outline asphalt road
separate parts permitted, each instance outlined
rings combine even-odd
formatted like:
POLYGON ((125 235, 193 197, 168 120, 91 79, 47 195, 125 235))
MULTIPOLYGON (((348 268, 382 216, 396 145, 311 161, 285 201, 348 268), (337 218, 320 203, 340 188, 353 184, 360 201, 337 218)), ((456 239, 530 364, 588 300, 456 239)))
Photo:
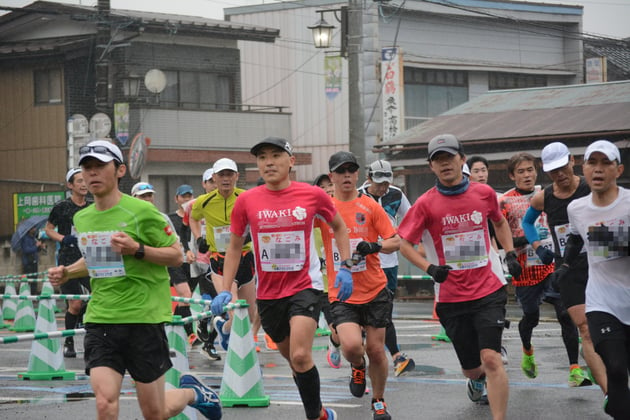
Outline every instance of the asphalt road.
MULTIPOLYGON (((401 349, 416 361, 416 369, 404 376, 389 378, 385 397, 393 419, 491 419, 489 407, 473 403, 466 398, 465 383, 451 345, 431 338, 440 331, 439 323, 431 319, 432 300, 411 302, 395 303, 395 317, 401 349)), ((510 304, 507 315, 513 320, 511 328, 505 331, 504 342, 509 351, 510 362, 507 366, 510 383, 509 419, 608 419, 602 410, 602 394, 598 387, 569 388, 567 384, 568 374, 568 360, 561 341, 559 325, 550 319, 552 307, 544 307, 543 322, 535 329, 533 341, 539 366, 539 376, 535 379, 527 379, 520 369, 520 342, 516 325, 519 315, 519 307, 510 304)), ((88 378, 83 374, 83 359, 65 359, 65 369, 78 373, 74 381, 26 381, 18 379, 18 374, 27 370, 31 349, 31 343, 0 344, 0 419, 95 419, 95 409, 88 378)), ((286 363, 277 352, 264 350, 257 354, 262 368, 265 394, 270 396, 271 405, 264 408, 224 408, 224 419, 252 420, 267 419, 281 420, 305 418, 299 397, 286 363)), ((327 366, 326 354, 327 337, 316 337, 314 353, 321 379, 321 391, 324 404, 335 409, 340 419, 371 419, 370 396, 359 399, 351 396, 348 389, 350 370, 346 361, 339 370, 327 366)), ((224 360, 213 362, 203 358, 194 347, 189 353, 190 370, 218 389, 222 377, 224 360)), ((120 406, 120 419, 141 419, 132 382, 125 377, 120 406)), ((15 334, 5 329, 0 331, 0 336, 15 334)), ((64 326, 59 314, 58 325, 64 326)))

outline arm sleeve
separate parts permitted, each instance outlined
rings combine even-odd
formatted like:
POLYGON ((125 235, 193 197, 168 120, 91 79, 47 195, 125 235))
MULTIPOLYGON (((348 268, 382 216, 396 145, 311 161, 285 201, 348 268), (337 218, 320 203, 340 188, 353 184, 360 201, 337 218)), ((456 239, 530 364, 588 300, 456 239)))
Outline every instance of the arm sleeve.
POLYGON ((574 234, 570 233, 567 238, 563 259, 564 263, 570 267, 575 261, 576 257, 578 256, 584 244, 583 238, 579 235, 574 234))
POLYGON ((537 210, 530 206, 527 211, 522 221, 522 227, 525 234, 526 239, 530 244, 540 240, 540 238, 534 224, 536 220, 542 212, 537 210))

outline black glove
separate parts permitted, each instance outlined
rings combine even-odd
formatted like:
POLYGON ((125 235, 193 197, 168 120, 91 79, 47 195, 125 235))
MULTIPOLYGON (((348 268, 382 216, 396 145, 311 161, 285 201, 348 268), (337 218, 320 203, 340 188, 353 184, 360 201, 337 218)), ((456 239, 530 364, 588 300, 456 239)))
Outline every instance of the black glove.
POLYGON ((367 254, 377 253, 382 249, 382 245, 376 242, 372 242, 362 241, 357 245, 356 249, 358 253, 364 256, 369 255, 367 254))
POLYGON ((209 251, 209 247, 204 237, 199 237, 197 240, 197 247, 199 252, 203 254, 203 253, 207 253, 209 251))
POLYGON ((559 291, 560 291, 560 282, 562 278, 566 275, 569 269, 568 265, 562 264, 550 275, 550 281, 552 286, 554 290, 559 291))
POLYGON ((64 236, 60 242, 62 246, 71 247, 76 247, 78 244, 77 237, 71 234, 69 234, 64 236))
POLYGON ((552 251, 548 249, 543 246, 538 246, 535 251, 537 255, 543 264, 551 264, 554 260, 555 259, 555 255, 552 251))
POLYGON ((521 266, 517 259, 516 253, 514 251, 506 252, 505 259, 510 275, 515 279, 519 279, 517 278, 520 277, 522 270, 521 266))
POLYGON ((440 283, 444 282, 447 278, 449 271, 453 268, 448 265, 437 266, 432 264, 427 268, 427 273, 433 278, 435 282, 440 283))

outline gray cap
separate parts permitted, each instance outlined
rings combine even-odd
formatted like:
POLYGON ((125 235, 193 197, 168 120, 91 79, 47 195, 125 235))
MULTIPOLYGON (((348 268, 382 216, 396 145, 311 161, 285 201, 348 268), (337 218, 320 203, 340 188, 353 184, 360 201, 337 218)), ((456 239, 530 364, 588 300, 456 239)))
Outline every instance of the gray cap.
POLYGON ((437 153, 442 151, 447 152, 453 155, 457 155, 459 153, 463 153, 463 149, 462 146, 458 140, 457 137, 451 134, 442 134, 435 137, 429 142, 428 149, 428 156, 429 160, 432 160, 433 156, 437 153))
POLYGON ((291 144, 286 140, 281 138, 275 137, 268 137, 258 143, 251 148, 250 152, 252 155, 257 156, 260 149, 266 146, 274 146, 283 150, 289 154, 290 156, 293 155, 293 150, 291 144))
POLYGON ((332 155, 329 159, 329 168, 330 172, 333 172, 343 165, 347 163, 352 163, 358 170, 359 165, 355 155, 353 153, 345 151, 340 151, 332 155))

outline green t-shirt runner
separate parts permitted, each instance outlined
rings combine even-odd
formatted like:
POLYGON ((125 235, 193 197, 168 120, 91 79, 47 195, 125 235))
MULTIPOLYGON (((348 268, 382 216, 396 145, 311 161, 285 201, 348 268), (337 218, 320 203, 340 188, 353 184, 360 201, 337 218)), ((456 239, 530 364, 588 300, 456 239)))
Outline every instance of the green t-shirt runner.
MULTIPOLYGON (((168 268, 145 260, 136 259, 133 255, 122 255, 126 275, 113 277, 91 278, 92 296, 84 318, 86 323, 123 324, 152 324, 168 322, 172 319, 168 268)), ((93 204, 74 215, 74 224, 80 237, 80 246, 85 255, 85 244, 81 235, 90 232, 106 232, 123 231, 135 240, 152 247, 168 247, 178 240, 166 221, 153 204, 123 194, 118 204, 108 210, 98 211, 93 204)))

